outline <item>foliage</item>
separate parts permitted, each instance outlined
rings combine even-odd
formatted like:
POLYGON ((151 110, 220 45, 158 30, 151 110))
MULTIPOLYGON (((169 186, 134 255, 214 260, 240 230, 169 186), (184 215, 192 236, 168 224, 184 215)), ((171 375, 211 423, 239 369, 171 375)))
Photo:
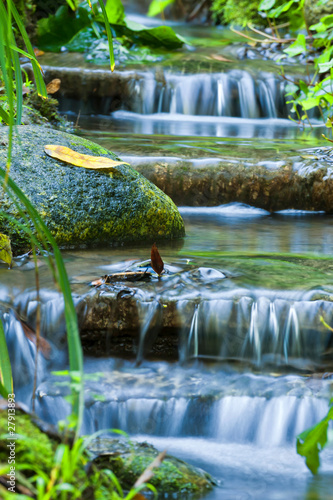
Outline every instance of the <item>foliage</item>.
POLYGON ((291 111, 299 122, 306 121, 310 123, 309 110, 313 110, 312 115, 320 115, 327 127, 332 128, 332 118, 331 109, 333 102, 332 82, 333 74, 332 44, 333 32, 333 15, 324 16, 318 24, 308 27, 304 16, 304 0, 290 0, 286 2, 279 0, 262 0, 258 8, 266 16, 273 29, 277 42, 289 42, 281 37, 275 24, 275 20, 283 21, 287 19, 289 29, 293 30, 307 27, 308 34, 299 33, 292 43, 283 50, 284 54, 279 60, 289 57, 293 58, 301 56, 307 60, 312 57, 314 66, 314 73, 311 65, 308 65, 307 78, 291 80, 285 77, 286 69, 282 66, 282 74, 288 81, 286 88, 286 94, 290 99, 286 102, 291 105, 291 111))
MULTIPOLYGON (((104 37, 104 19, 107 18, 113 33, 117 36, 126 36, 131 45, 136 44, 146 45, 160 48, 173 49, 181 47, 185 41, 174 32, 172 28, 164 26, 151 28, 147 28, 126 18, 122 4, 120 0, 108 0, 104 8, 103 0, 93 0, 92 4, 92 8, 88 11, 85 3, 81 4, 74 12, 70 12, 66 6, 60 7, 55 14, 39 21, 38 26, 38 46, 43 50, 56 51, 60 51, 62 47, 72 43, 76 37, 77 38, 88 31, 96 39, 104 37)), ((108 25, 105 26, 109 38, 111 35, 111 30, 108 34, 108 25)))
MULTIPOLYGON (((12 180, 9 176, 13 135, 14 113, 14 90, 13 80, 15 76, 17 90, 16 95, 16 123, 20 124, 22 113, 22 80, 20 67, 17 55, 18 51, 13 32, 12 20, 13 16, 24 41, 28 52, 31 57, 37 88, 43 96, 47 96, 44 82, 30 42, 24 27, 14 6, 12 0, 8 0, 6 5, 0 0, 0 66, 9 108, 7 113, 0 107, 0 114, 9 126, 9 133, 7 163, 7 171, 0 169, 0 178, 3 182, 3 187, 26 223, 22 226, 16 219, 11 222, 21 225, 23 230, 30 235, 32 244, 41 250, 45 255, 54 277, 64 295, 65 313, 70 363, 71 370, 79 374, 82 381, 83 365, 83 357, 78 328, 77 318, 66 270, 58 247, 53 237, 38 213, 24 194, 12 180), (33 234, 29 221, 29 217, 35 227, 37 239, 33 234), (51 247, 53 251, 53 258, 50 252, 51 247), (14 64, 15 72, 11 71, 14 64)), ((81 382, 73 388, 73 414, 75 418, 75 426, 78 433, 81 421, 83 409, 83 386, 81 382)), ((2 371, 7 367, 1 359, 1 367, 2 371)))
POLYGON ((313 474, 316 474, 320 465, 320 461, 319 454, 327 444, 328 440, 328 428, 330 421, 333 421, 333 398, 330 403, 331 406, 326 416, 317 424, 297 436, 297 453, 306 458, 306 464, 313 474))
POLYGON ((153 17, 163 12, 166 7, 171 4, 176 0, 152 0, 152 1, 149 6, 148 13, 147 15, 150 17, 153 17))
MULTIPOLYGON (((48 500, 60 497, 67 500, 85 497, 86 492, 91 497, 118 500, 131 498, 140 490, 147 487, 155 493, 155 489, 149 485, 143 484, 137 488, 132 488, 129 493, 125 496, 117 479, 109 469, 100 469, 91 463, 91 456, 87 451, 87 446, 100 432, 87 438, 80 437, 74 443, 69 439, 59 444, 58 440, 50 437, 39 429, 30 416, 19 411, 16 414, 16 426, 18 439, 16 441, 16 471, 17 491, 21 490, 20 486, 24 486, 26 493, 31 492, 39 500, 48 500)), ((7 461, 8 452, 6 434, 8 423, 7 411, 0 411, 0 434, 1 438, 0 445, 0 463, 4 464, 0 468, 0 475, 7 474, 10 468, 8 464, 4 465, 7 461)), ((27 498, 18 494, 15 498, 27 498)), ((12 499, 12 494, 7 496, 12 499)), ((4 492, 0 489, 0 495, 4 492)))
POLYGON ((214 0, 211 7, 213 20, 217 23, 226 24, 236 24, 245 26, 247 23, 252 22, 256 24, 263 24, 263 21, 261 17, 258 13, 259 0, 214 0))
POLYGON ((304 0, 262 0, 259 5, 258 9, 262 16, 262 17, 266 17, 271 20, 271 24, 274 26, 276 18, 279 18, 279 21, 283 22, 288 21, 288 26, 291 31, 304 27, 304 14, 303 10, 304 6, 304 0))
POLYGON ((7 398, 9 394, 13 394, 13 383, 11 366, 9 357, 5 335, 2 321, 0 319, 0 394, 3 398, 7 398))

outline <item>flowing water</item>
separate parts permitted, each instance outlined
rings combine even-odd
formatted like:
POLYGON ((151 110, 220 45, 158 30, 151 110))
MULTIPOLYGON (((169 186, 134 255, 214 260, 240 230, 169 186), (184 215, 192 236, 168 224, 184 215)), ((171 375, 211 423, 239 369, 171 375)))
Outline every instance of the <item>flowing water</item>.
MULTIPOLYGON (((135 248, 111 248, 63 252, 72 287, 86 354, 85 364, 86 382, 83 433, 89 434, 99 429, 120 428, 136 439, 148 441, 210 472, 219 483, 207 499, 333 499, 333 446, 323 451, 321 473, 314 479, 295 450, 296 435, 325 417, 332 392, 333 337, 320 318, 333 326, 333 215, 290 210, 272 214, 254 207, 233 203, 221 206, 179 207, 188 233, 183 241, 158 245, 167 270, 161 280, 153 277, 149 283, 120 283, 93 288, 90 281, 111 272, 147 268, 151 242, 135 248), (112 304, 126 312, 114 315, 112 304), (99 322, 94 331, 94 317, 99 322)), ((60 101, 62 111, 70 116, 80 113, 80 134, 89 137, 116 152, 135 166, 142 162, 173 164, 184 160, 199 168, 227 159, 246 166, 254 161, 272 168, 286 158, 295 163, 301 149, 317 146, 321 131, 319 124, 311 131, 302 131, 289 118, 283 84, 271 62, 237 60, 238 46, 223 44, 228 35, 213 28, 210 35, 215 45, 184 50, 160 66, 142 70, 139 66, 118 71, 116 91, 105 79, 105 68, 83 69, 85 98, 63 90, 60 101), (232 58, 233 63, 220 63, 211 57, 212 52, 232 58), (105 83, 96 86, 99 77, 105 83), (91 98, 90 88, 97 90, 91 98)), ((33 326, 37 304, 32 263, 25 257, 11 272, 11 284, 5 286, 8 271, 0 268, 2 314, 14 369, 15 389, 20 399, 30 405, 33 382, 35 347, 24 335, 17 313, 33 326)), ((37 381, 36 413, 53 424, 68 415, 68 382, 49 373, 53 369, 63 369, 67 362, 64 346, 65 330, 62 299, 53 287, 46 265, 40 262, 42 332, 53 347, 49 361, 40 356, 37 381)), ((208 37, 205 29, 178 27, 183 35, 208 37)))

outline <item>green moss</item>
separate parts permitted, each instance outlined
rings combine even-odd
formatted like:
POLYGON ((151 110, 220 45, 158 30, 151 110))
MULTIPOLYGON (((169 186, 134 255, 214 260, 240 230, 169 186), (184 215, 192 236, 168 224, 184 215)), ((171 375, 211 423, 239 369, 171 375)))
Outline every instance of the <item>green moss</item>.
MULTIPOLYGON (((20 436, 15 442, 15 447, 16 463, 22 465, 24 464, 31 465, 31 472, 38 470, 46 472, 51 470, 53 462, 55 448, 55 444, 49 439, 47 435, 40 431, 38 427, 33 423, 28 415, 16 412, 15 419, 15 432, 20 436)), ((8 440, 0 439, 0 463, 7 463, 8 457, 8 447, 7 449, 8 440)), ((6 411, 0 411, 0 435, 8 433, 8 416, 6 411)))
POLYGON ((212 266, 212 262, 222 268, 226 269, 230 272, 235 274, 233 282, 240 281, 241 284, 247 284, 257 287, 264 287, 270 289, 295 289, 295 285, 300 289, 307 290, 313 288, 321 288, 326 285, 330 286, 332 282, 333 272, 333 259, 322 257, 290 254, 268 253, 256 253, 248 252, 244 253, 212 252, 187 252, 185 256, 201 257, 200 264, 203 265, 212 266))
MULTIPOLYGON (((154 475, 150 481, 161 493, 176 494, 175 498, 182 498, 182 495, 200 493, 211 489, 213 482, 212 478, 202 470, 189 465, 182 461, 174 457, 167 455, 160 466, 154 470, 154 475)), ((112 453, 108 454, 104 454, 94 460, 94 465, 101 469, 105 467, 111 468, 124 487, 129 488, 134 484, 136 480, 152 462, 158 456, 158 451, 152 446, 146 443, 132 443, 131 450, 124 450, 122 445, 119 454, 112 449, 115 447, 114 440, 109 440, 112 453)))
POLYGON ((264 24, 258 13, 258 7, 261 0, 214 0, 211 8, 214 21, 220 24, 235 24, 244 26, 248 23, 264 24))
MULTIPOLYGON (((170 239, 184 236, 184 225, 179 213, 172 200, 128 165, 119 165, 112 176, 106 173, 79 168, 48 157, 44 151, 44 144, 57 144, 66 146, 80 153, 97 155, 117 159, 115 155, 104 148, 85 139, 54 130, 36 126, 17 127, 12 158, 11 177, 28 197, 40 214, 60 246, 94 245, 102 243, 109 245, 144 240, 170 239)), ((13 249, 17 251, 30 249, 30 240, 23 232, 5 221, 4 217, 0 217, 0 230, 12 238, 13 249)), ((14 204, 7 198, 5 204, 0 201, 1 207, 16 219, 18 214, 14 204)), ((6 148, 0 146, 0 165, 6 165, 6 148)), ((0 141, 5 141, 7 136, 6 127, 1 127, 0 132, 0 141)))

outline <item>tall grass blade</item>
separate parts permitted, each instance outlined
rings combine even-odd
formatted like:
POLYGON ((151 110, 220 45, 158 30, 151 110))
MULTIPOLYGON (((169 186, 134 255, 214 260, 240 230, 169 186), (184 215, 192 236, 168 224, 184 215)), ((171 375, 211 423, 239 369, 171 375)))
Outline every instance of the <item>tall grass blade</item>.
MULTIPOLYGON (((79 332, 76 312, 72 297, 70 286, 63 260, 59 249, 57 243, 34 207, 25 195, 10 177, 8 180, 8 194, 12 194, 21 202, 30 218, 33 222, 37 232, 44 235, 44 240, 48 242, 53 249, 54 257, 58 275, 58 282, 64 298, 65 316, 68 343, 70 370, 79 373, 81 382, 79 390, 73 389, 73 405, 72 410, 77 419, 76 433, 78 433, 82 420, 84 403, 83 384, 83 356, 79 332)), ((6 174, 4 170, 0 169, 0 178, 4 179, 6 174)))
POLYGON ((11 366, 5 335, 2 321, 0 320, 0 392, 3 397, 7 398, 9 394, 13 394, 13 383, 11 366))
POLYGON ((46 86, 41 73, 39 64, 35 60, 35 55, 30 41, 24 26, 15 6, 12 0, 7 0, 11 5, 12 13, 18 28, 22 36, 24 42, 26 46, 27 50, 31 57, 32 66, 35 79, 35 82, 38 94, 43 97, 47 98, 47 93, 46 86))
POLYGON ((104 4, 103 0, 98 0, 99 4, 101 8, 103 17, 104 19, 106 31, 108 39, 110 57, 111 71, 113 72, 115 67, 115 63, 113 47, 112 34, 109 22, 104 4))

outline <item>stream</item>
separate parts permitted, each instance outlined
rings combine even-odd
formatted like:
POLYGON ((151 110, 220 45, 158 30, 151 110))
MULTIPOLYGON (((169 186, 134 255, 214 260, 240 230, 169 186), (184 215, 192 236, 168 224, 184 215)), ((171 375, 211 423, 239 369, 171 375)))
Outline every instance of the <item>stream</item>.
MULTIPOLYGON (((320 473, 314 478, 296 452, 296 436, 325 416, 332 393, 333 335, 320 321, 321 316, 333 326, 333 214, 288 209, 274 213, 238 202, 205 205, 199 201, 190 206, 178 203, 186 228, 185 240, 161 243, 158 247, 167 271, 161 280, 154 278, 148 283, 117 284, 95 288, 90 283, 103 275, 126 270, 144 269, 150 256, 151 241, 137 247, 101 248, 63 251, 77 309, 85 354, 85 408, 82 434, 90 434, 100 429, 120 428, 134 439, 144 440, 212 473, 218 484, 205 498, 212 500, 333 499, 333 448, 329 445, 321 455, 320 473), (123 317, 107 317, 105 311, 122 298, 123 317), (93 317, 98 318, 99 326, 92 332, 93 317)), ((59 71, 66 82, 59 97, 61 113, 79 122, 78 134, 104 145, 135 167, 141 162, 151 165, 189 161, 198 169, 219 161, 265 164, 288 160, 294 163, 302 150, 319 146, 323 127, 316 120, 314 129, 301 129, 289 119, 283 84, 272 61, 240 59, 242 45, 214 45, 182 50, 164 63, 142 67, 138 65, 118 69, 112 77, 117 84, 105 84, 105 67, 90 66, 74 54, 47 55, 40 62, 50 77, 59 71), (233 59, 231 64, 208 58, 211 52, 233 59), (75 76, 81 66, 84 78, 71 84, 71 70, 75 76)), ((13 268, 9 285, 5 268, 0 269, 2 315, 14 371, 15 391, 19 399, 30 406, 34 367, 35 347, 25 336, 13 310, 34 325, 36 308, 35 275, 31 261, 22 257, 13 268)), ((63 301, 54 287, 46 263, 39 261, 42 310, 41 329, 53 348, 49 361, 40 355, 37 382, 36 414, 54 425, 68 414, 68 383, 50 372, 67 368, 63 301)), ((178 25, 181 35, 209 37, 216 42, 229 36, 222 30, 178 25)))

